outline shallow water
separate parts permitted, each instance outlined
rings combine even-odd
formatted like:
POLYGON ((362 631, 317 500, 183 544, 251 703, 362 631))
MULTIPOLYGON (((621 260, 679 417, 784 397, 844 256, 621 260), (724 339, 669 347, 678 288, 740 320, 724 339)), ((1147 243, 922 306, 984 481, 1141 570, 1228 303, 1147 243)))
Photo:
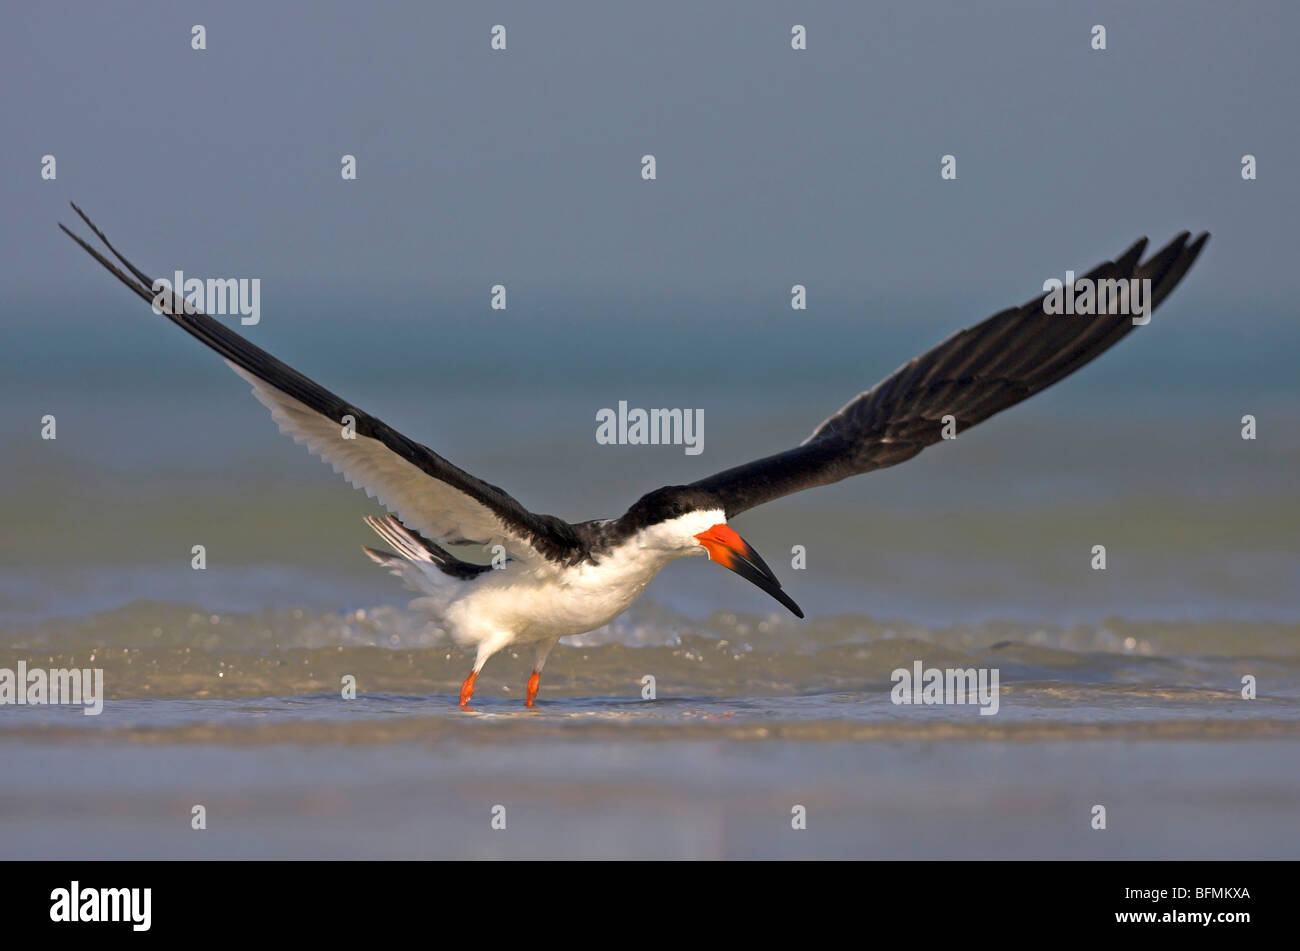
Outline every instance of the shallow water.
MULTIPOLYGON (((604 629, 566 640, 548 660, 537 710, 521 703, 531 658, 506 651, 489 661, 468 714, 454 704, 470 662, 430 620, 406 611, 404 591, 360 555, 370 503, 285 439, 221 366, 134 331, 59 355, 48 338, 19 338, 31 352, 0 381, 4 489, 0 499, 0 666, 102 667, 107 700, 99 717, 70 707, 0 706, 0 856, 491 857, 495 856, 1290 857, 1300 856, 1300 518, 1292 474, 1300 464, 1295 379, 1275 371, 1292 339, 1242 341, 1236 377, 1206 372, 1192 389, 1169 364, 1147 365, 1140 340, 1081 377, 903 466, 748 512, 737 524, 809 614, 806 622, 778 613, 760 592, 704 561, 669 565, 634 609, 604 629), (982 717, 977 706, 891 703, 892 672, 923 667, 998 670, 998 714, 982 717), (1256 412, 1267 439, 1241 441, 1238 418, 1256 412), (60 438, 41 442, 31 421, 56 412, 60 438), (209 807, 209 831, 189 829, 193 804, 209 807), (1094 804, 1110 810, 1107 832, 1089 828, 1094 804), (792 805, 808 807, 808 830, 790 829, 792 805), (489 811, 507 805, 509 829, 493 831, 489 811), (1107 570, 1091 569, 1092 545, 1107 545, 1107 570), (192 545, 205 545, 207 568, 191 568, 192 545), (1241 698, 1245 676, 1254 677, 1258 699, 1241 698), (344 677, 355 678, 357 699, 343 699, 344 677)), ((811 368, 822 355, 760 329, 740 375, 700 386, 710 367, 675 366, 664 380, 587 372, 612 353, 574 355, 543 335, 510 343, 551 355, 547 379, 482 381, 483 365, 444 375, 393 374, 388 364, 411 356, 352 354, 353 327, 324 323, 303 368, 540 509, 575 519, 615 514, 640 490, 691 478, 796 441, 830 410, 931 339, 918 329, 872 338, 880 353, 789 376, 783 350, 811 368), (705 407, 707 451, 696 459, 673 447, 602 447, 593 442, 595 410, 618 403, 705 407)), ((1214 368, 1214 354, 1191 349, 1165 358, 1214 368)), ((492 346, 463 329, 465 353, 492 346)))
POLYGON ((443 643, 436 627, 398 608, 202 613, 183 605, 145 602, 100 614, 10 626, 0 665, 100 666, 108 698, 99 717, 65 706, 0 707, 5 782, 0 787, 0 857, 492 858, 497 857, 1293 858, 1300 850, 1300 640, 1293 624, 1124 621, 1056 627, 1002 621, 934 628, 847 615, 802 623, 773 616, 718 613, 698 619, 644 601, 613 625, 553 652, 536 710, 520 700, 531 659, 504 652, 485 669, 470 713, 454 704, 469 659, 443 643), (890 673, 915 661, 938 667, 996 667, 1001 677, 998 714, 984 717, 977 706, 893 704, 890 673), (1259 698, 1240 698, 1244 674, 1257 677, 1259 698), (1109 810, 1106 831, 1089 827, 1097 804, 1109 810), (189 828, 194 805, 206 809, 207 830, 189 828), (642 700, 642 677, 655 676, 656 700, 642 700), (357 698, 343 699, 343 676, 356 677, 357 698), (789 826, 797 805, 807 814, 805 830, 789 826), (491 826, 498 806, 506 808, 506 829, 491 826))

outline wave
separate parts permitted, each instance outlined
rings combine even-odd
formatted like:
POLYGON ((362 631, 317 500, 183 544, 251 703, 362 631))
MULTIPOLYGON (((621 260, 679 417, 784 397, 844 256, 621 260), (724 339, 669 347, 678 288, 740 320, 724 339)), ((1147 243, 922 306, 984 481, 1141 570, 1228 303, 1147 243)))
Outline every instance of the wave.
MULTIPOLYGON (((573 696, 636 695, 647 674, 676 696, 759 697, 888 689, 893 671, 921 662, 928 667, 996 667, 1005 689, 1020 684, 1090 685, 1115 689, 1137 685, 1156 700, 1158 690, 1206 690, 1235 696, 1245 675, 1253 676, 1275 696, 1300 696, 1300 625, 1249 621, 1184 622, 1114 619, 1091 625, 1058 625, 1003 621, 935 627, 852 614, 799 622, 777 616, 719 612, 695 619, 652 602, 642 602, 609 626, 564 640, 548 664, 543 693, 561 687, 573 696)), ((387 606, 343 612, 301 609, 216 613, 177 603, 137 602, 109 611, 7 627, 0 650, 0 667, 13 668, 18 661, 51 667, 103 667, 109 697, 225 698, 336 693, 342 677, 351 674, 368 693, 407 694, 454 693, 470 667, 470 656, 451 644, 442 630, 415 613, 387 606)), ((531 652, 505 650, 489 663, 482 682, 516 693, 529 672, 531 652)))

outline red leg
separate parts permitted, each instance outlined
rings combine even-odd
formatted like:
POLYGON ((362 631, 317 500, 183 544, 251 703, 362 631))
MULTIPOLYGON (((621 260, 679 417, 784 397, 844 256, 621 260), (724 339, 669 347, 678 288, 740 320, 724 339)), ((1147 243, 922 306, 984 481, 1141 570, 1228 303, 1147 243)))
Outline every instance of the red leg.
POLYGON ((473 694, 477 671, 472 671, 463 683, 460 694, 459 705, 462 708, 467 708, 473 694))
POLYGON ((526 707, 533 707, 536 696, 538 692, 540 679, 540 672, 534 669, 527 683, 526 696, 526 707))

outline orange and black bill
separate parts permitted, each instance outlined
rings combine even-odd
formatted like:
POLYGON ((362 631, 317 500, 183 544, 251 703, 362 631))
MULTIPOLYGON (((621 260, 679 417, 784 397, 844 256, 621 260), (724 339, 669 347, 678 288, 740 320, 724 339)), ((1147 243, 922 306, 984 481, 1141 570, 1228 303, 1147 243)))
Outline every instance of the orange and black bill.
POLYGON ((711 560, 722 565, 743 577, 776 599, 800 619, 804 617, 802 610, 782 589, 779 581, 760 555, 737 533, 725 524, 716 524, 707 531, 694 536, 706 550, 711 560))

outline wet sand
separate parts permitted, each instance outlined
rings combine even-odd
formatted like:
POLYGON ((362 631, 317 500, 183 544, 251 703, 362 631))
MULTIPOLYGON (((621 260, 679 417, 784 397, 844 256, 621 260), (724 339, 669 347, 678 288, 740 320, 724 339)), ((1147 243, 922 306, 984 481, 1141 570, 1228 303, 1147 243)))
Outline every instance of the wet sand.
POLYGON ((176 742, 3 742, 6 781, 0 791, 1 858, 259 858, 263 859, 436 858, 791 858, 1000 859, 1023 858, 1295 858, 1300 851, 1300 739, 1289 729, 1278 739, 1167 740, 1110 738, 1069 740, 891 739, 816 742, 754 734, 655 740, 575 734, 483 742, 485 733, 427 742, 408 738, 392 743, 176 742), (207 830, 190 829, 193 804, 207 807, 207 830), (1108 829, 1091 829, 1092 806, 1107 807, 1108 829), (791 829, 793 806, 807 808, 807 828, 791 829), (495 806, 505 806, 505 830, 491 827, 495 806))

